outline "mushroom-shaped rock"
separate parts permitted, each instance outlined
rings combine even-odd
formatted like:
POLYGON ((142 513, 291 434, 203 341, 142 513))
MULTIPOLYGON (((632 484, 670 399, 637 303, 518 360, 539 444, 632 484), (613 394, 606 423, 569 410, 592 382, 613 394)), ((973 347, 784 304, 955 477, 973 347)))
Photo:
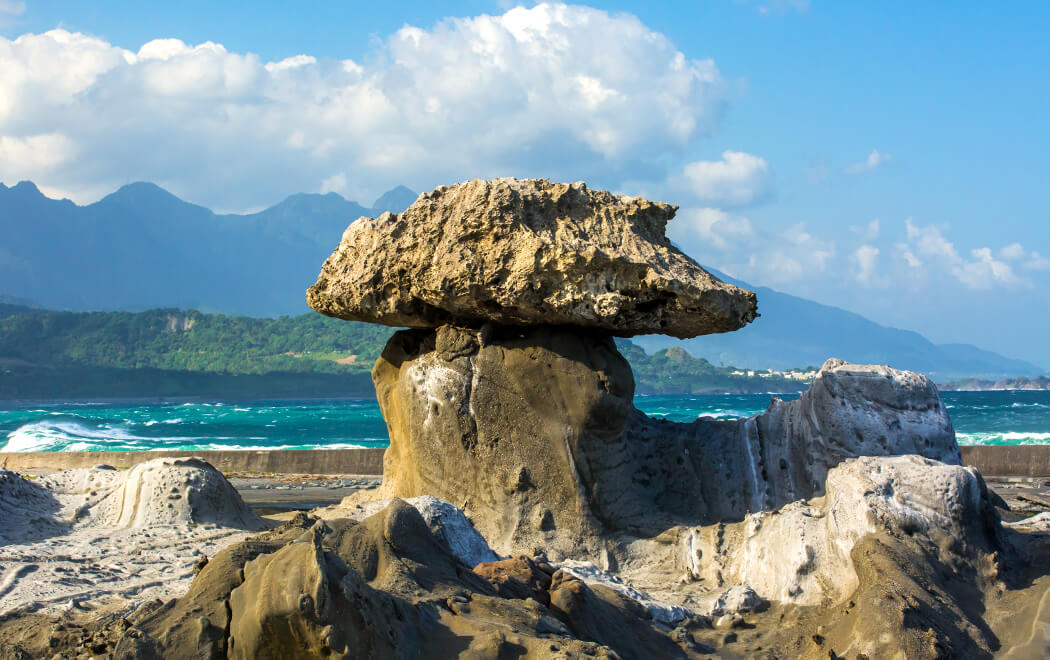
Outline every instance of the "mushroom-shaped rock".
POLYGON ((659 333, 684 338, 739 329, 757 316, 755 294, 720 281, 672 245, 665 235, 665 224, 674 216, 676 206, 586 188, 586 184, 504 178, 492 180, 474 180, 422 194, 405 212, 360 219, 350 225, 307 294, 307 303, 315 310, 333 317, 404 327, 430 328, 449 323, 474 326, 489 322, 508 326, 561 325, 595 329, 622 336, 659 333))

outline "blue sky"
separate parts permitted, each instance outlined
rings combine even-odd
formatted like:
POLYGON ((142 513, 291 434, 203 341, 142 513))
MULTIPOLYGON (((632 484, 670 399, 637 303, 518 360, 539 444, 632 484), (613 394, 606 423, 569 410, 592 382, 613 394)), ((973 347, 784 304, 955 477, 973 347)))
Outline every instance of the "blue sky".
POLYGON ((551 176, 681 204, 670 234, 695 258, 743 279, 846 308, 888 325, 918 330, 937 342, 970 342, 1049 367, 1050 212, 1046 201, 1050 146, 1050 6, 1043 3, 768 2, 598 3, 517 10, 509 3, 317 3, 295 11, 285 3, 216 3, 0 2, 0 143, 0 181, 34 180, 50 193, 87 203, 129 180, 152 179, 186 199, 226 211, 264 207, 293 192, 332 190, 366 203, 399 182, 418 190, 474 176, 551 176))

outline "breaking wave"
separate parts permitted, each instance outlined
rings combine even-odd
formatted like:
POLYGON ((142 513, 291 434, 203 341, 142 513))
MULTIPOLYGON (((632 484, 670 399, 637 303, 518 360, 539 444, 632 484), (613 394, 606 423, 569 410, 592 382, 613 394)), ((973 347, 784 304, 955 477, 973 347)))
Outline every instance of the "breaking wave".
POLYGON ((956 438, 959 445, 1013 445, 1046 444, 1050 443, 1050 432, 1011 432, 956 432, 956 438))

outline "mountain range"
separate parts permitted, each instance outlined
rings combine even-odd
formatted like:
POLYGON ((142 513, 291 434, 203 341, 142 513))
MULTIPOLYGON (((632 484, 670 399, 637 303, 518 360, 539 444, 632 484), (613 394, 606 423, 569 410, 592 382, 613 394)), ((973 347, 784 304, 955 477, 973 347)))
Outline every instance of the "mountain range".
POLYGON ((998 374, 1039 375, 1045 370, 1025 360, 1012 359, 968 344, 935 344, 916 332, 883 326, 858 314, 738 280, 712 269, 708 269, 721 279, 756 292, 761 316, 740 331, 683 340, 660 336, 635 337, 634 342, 649 351, 679 345, 695 356, 704 358, 717 365, 732 365, 752 369, 770 368, 780 370, 807 365, 818 366, 829 357, 837 357, 853 362, 867 364, 884 364, 925 373, 938 382, 986 374, 985 378, 998 374))
MULTIPOLYGON (((268 209, 252 214, 220 214, 185 201, 149 182, 131 183, 89 206, 48 198, 31 182, 24 181, 12 187, 0 186, 0 299, 52 309, 137 311, 162 307, 263 317, 300 314, 305 311, 304 292, 350 222, 359 217, 404 210, 417 196, 403 185, 393 188, 367 207, 334 193, 293 195, 268 209)), ((716 272, 721 278, 757 292, 761 317, 740 332, 683 340, 654 336, 635 338, 635 342, 650 351, 677 345, 715 364, 781 369, 820 364, 831 355, 856 362, 885 364, 925 372, 940 382, 964 377, 999 378, 1043 374, 1041 367, 964 344, 936 345, 915 332, 882 326, 857 314, 737 280, 716 272)))
POLYGON ((0 186, 0 292, 50 309, 139 311, 161 306, 257 316, 273 316, 307 312, 303 295, 349 223, 361 216, 405 208, 416 196, 402 186, 380 196, 373 207, 365 207, 335 194, 295 194, 274 206, 253 214, 220 214, 182 200, 152 183, 130 183, 95 203, 84 206, 45 197, 32 182, 22 182, 12 187, 0 186))

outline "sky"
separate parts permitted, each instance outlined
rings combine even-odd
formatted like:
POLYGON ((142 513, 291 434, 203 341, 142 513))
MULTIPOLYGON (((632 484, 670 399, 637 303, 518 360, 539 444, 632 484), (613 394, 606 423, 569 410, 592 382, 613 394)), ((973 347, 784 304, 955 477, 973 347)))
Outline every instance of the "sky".
POLYGON ((697 260, 743 280, 858 312, 882 324, 919 331, 937 343, 966 342, 1050 367, 1050 210, 1046 201, 1050 171, 1050 5, 1041 2, 865 3, 795 0, 711 0, 675 3, 512 4, 504 2, 176 3, 0 1, 0 182, 35 181, 47 194, 89 204, 129 181, 151 180, 185 199, 221 211, 259 210, 295 192, 335 192, 365 204, 399 183, 418 191, 475 177, 539 176, 668 201, 682 207, 669 228, 671 238, 697 260))

